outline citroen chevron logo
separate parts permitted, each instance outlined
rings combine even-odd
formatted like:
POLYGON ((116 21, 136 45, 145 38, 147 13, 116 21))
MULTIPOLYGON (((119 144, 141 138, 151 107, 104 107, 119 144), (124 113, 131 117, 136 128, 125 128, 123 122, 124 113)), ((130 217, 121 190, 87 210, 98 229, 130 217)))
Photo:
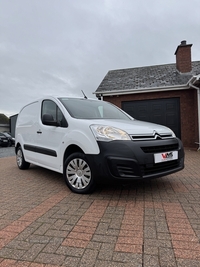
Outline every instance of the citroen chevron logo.
POLYGON ((156 139, 160 138, 158 139, 162 139, 162 138, 154 129, 153 134, 154 138, 156 139))

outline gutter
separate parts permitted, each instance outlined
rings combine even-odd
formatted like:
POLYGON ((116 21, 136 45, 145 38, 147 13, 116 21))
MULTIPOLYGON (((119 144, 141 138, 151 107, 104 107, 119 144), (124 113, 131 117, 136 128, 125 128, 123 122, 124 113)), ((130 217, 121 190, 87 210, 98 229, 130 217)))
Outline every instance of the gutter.
POLYGON ((197 101, 198 117, 198 130, 199 136, 198 140, 199 138, 198 142, 195 143, 198 144, 199 148, 198 146, 197 152, 198 151, 200 150, 200 88, 194 85, 193 83, 194 83, 199 80, 200 80, 200 74, 196 76, 194 76, 188 81, 188 85, 193 88, 197 90, 197 101))
POLYGON ((118 90, 102 91, 94 92, 92 93, 98 95, 102 96, 106 96, 121 95, 131 94, 142 93, 156 92, 165 91, 177 90, 181 90, 190 89, 189 84, 185 84, 185 85, 174 86, 156 87, 152 87, 144 88, 134 89, 118 90))

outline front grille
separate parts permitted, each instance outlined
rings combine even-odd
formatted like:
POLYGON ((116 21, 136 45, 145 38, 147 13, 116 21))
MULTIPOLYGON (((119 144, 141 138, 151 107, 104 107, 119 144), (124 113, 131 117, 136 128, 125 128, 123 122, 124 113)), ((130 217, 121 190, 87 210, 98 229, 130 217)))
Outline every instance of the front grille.
POLYGON ((172 160, 174 161, 163 162, 165 163, 160 163, 149 165, 142 165, 141 168, 142 174, 143 176, 148 175, 160 173, 177 168, 181 165, 180 164, 179 160, 172 160))
POLYGON ((164 145, 159 146, 155 146, 141 147, 141 149, 142 149, 144 153, 158 153, 165 152, 169 151, 178 150, 179 145, 178 144, 177 142, 176 144, 164 145))
POLYGON ((167 133, 159 134, 154 131, 152 134, 142 134, 138 135, 132 134, 130 136, 133 141, 141 141, 156 140, 168 139, 172 138, 172 134, 171 133, 167 133))

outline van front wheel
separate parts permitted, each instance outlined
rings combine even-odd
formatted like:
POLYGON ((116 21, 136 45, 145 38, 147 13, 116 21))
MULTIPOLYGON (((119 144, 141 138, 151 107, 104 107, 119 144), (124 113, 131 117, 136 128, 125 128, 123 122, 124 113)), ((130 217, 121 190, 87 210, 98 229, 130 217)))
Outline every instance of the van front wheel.
POLYGON ((69 156, 66 160, 64 164, 64 171, 63 173, 65 181, 67 185, 73 192, 83 194, 90 193, 94 190, 95 186, 95 184, 92 169, 89 163, 89 162, 84 154, 79 152, 76 152, 69 156))
POLYGON ((21 146, 20 145, 17 149, 16 156, 17 165, 19 169, 28 169, 30 165, 30 163, 25 161, 21 146))

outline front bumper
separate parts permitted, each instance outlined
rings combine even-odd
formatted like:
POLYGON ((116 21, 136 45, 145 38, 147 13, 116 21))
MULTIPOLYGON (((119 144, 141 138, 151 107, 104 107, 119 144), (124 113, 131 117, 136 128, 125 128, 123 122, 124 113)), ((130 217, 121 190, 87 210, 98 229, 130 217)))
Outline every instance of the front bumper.
POLYGON ((102 142, 98 142, 100 150, 100 155, 87 155, 93 167, 94 176, 96 180, 117 180, 128 181, 136 179, 155 178, 160 177, 182 170, 184 167, 184 151, 182 143, 177 137, 172 139, 161 140, 143 141, 120 141, 102 142), (172 152, 177 151, 178 155, 177 159, 167 161, 158 163, 155 163, 154 154, 159 153, 172 152))

